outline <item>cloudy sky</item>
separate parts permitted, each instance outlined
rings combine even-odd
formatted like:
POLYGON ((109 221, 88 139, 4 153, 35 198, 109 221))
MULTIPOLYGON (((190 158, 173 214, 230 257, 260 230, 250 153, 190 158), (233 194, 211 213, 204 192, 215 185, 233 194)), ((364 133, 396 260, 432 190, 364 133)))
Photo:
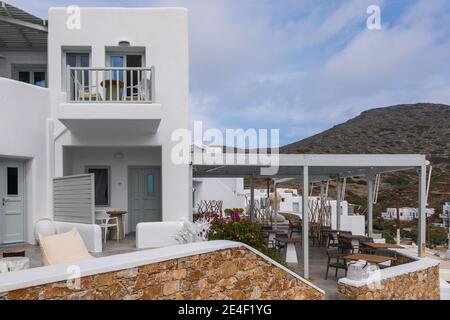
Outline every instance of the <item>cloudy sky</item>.
POLYGON ((181 1, 93 0, 6 0, 45 19, 48 6, 64 6, 74 4, 85 6, 183 6, 188 8, 190 13, 191 109, 192 120, 203 120, 206 127, 227 128, 280 128, 281 145, 302 139, 340 123, 367 109, 403 103, 428 102, 450 103, 450 1, 446 0, 237 0, 185 0, 181 1), (371 31, 366 28, 367 7, 373 4, 381 6, 382 29, 371 31))

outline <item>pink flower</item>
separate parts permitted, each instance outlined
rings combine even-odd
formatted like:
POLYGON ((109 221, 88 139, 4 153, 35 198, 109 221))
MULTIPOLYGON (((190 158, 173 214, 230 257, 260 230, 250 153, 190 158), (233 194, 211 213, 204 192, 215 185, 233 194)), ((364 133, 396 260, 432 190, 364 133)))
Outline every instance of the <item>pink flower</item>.
POLYGON ((241 218, 239 212, 235 211, 231 211, 230 216, 231 220, 236 221, 240 221, 241 218))

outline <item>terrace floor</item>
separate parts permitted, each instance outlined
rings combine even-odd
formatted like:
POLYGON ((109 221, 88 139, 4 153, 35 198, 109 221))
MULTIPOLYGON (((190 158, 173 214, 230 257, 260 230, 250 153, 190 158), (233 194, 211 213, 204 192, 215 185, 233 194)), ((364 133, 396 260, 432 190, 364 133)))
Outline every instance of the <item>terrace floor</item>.
MULTIPOLYGON (((340 269, 338 272, 338 277, 335 279, 335 269, 330 267, 328 278, 329 279, 325 280, 326 267, 327 261, 326 248, 314 246, 310 242, 309 253, 309 270, 310 276, 309 281, 326 292, 325 299, 330 300, 338 300, 337 287, 337 282, 339 278, 344 277, 344 271, 340 269)), ((296 246, 299 263, 295 264, 289 264, 289 265, 293 271, 303 277, 303 247, 299 245, 296 246)), ((284 257, 284 253, 282 253, 283 259, 284 257)))

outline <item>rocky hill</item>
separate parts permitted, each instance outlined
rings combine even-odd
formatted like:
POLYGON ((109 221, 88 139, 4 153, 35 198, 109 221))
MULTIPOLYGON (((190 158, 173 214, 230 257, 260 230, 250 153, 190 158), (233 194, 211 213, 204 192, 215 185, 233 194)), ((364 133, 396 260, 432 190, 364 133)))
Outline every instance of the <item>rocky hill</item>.
MULTIPOLYGON (((308 154, 335 153, 341 154, 362 153, 374 154, 379 153, 416 153, 425 154, 432 164, 433 168, 429 199, 429 207, 435 207, 440 212, 444 201, 450 201, 450 106, 439 104, 420 103, 408 105, 399 105, 369 110, 362 113, 358 116, 323 132, 305 139, 285 146, 281 148, 281 153, 304 153, 308 154)), ((375 207, 378 213, 387 206, 395 206, 396 201, 401 206, 417 206, 417 175, 414 171, 395 174, 383 175, 380 191, 379 204, 375 207), (393 196, 398 189, 400 193, 398 197, 393 196)), ((348 182, 347 189, 347 196, 348 200, 358 203, 363 207, 365 203, 365 179, 355 179, 348 182)))

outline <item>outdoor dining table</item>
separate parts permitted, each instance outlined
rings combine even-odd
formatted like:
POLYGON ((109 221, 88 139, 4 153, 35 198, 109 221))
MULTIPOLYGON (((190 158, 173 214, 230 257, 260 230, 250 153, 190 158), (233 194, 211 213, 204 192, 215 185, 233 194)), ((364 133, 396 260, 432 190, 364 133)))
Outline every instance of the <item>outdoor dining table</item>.
POLYGON ((372 253, 376 251, 378 249, 403 249, 403 247, 399 245, 395 244, 381 243, 372 243, 364 242, 359 245, 363 248, 365 252, 372 253))
POLYGON ((401 246, 396 244, 380 243, 371 243, 365 242, 360 244, 363 246, 374 250, 379 249, 401 249, 405 248, 401 246))
POLYGON ((365 236, 359 235, 343 234, 339 234, 339 237, 343 238, 349 241, 358 240, 359 240, 365 236))
POLYGON ((113 101, 117 101, 121 99, 120 95, 121 95, 120 89, 124 88, 124 81, 120 80, 106 80, 99 83, 102 87, 106 88, 105 100, 109 101, 109 100, 113 101), (119 92, 119 97, 118 95, 119 92))
POLYGON ((267 234, 267 241, 269 246, 275 247, 275 240, 277 236, 281 236, 286 235, 286 232, 276 229, 263 229, 262 232, 266 234, 267 234))
POLYGON ((376 255, 369 254, 355 253, 356 254, 351 254, 343 257, 343 258, 345 262, 350 261, 364 260, 370 263, 377 264, 377 265, 383 263, 390 261, 395 259, 393 257, 376 255))
POLYGON ((276 241, 283 243, 285 243, 286 247, 286 262, 289 263, 298 263, 298 261, 296 249, 295 245, 298 243, 302 243, 302 239, 300 238, 276 238, 276 241))
POLYGON ((107 211, 107 212, 112 218, 117 217, 118 221, 119 231, 119 239, 117 239, 117 237, 116 232, 111 232, 110 235, 110 239, 115 240, 122 240, 125 238, 124 225, 124 221, 123 216, 128 213, 125 211, 115 210, 111 210, 113 211, 107 211))

